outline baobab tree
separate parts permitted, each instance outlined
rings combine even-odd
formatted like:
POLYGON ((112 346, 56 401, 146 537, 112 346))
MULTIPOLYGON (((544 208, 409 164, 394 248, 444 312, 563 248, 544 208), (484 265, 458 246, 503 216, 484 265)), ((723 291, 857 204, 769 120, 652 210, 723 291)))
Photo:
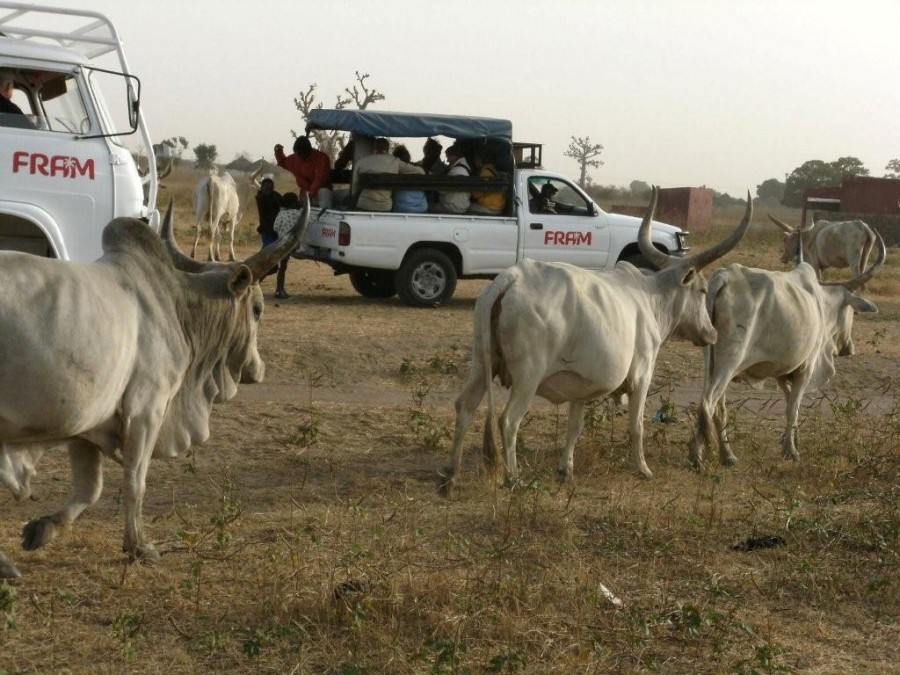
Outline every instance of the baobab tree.
POLYGON ((580 168, 580 176, 578 183, 582 189, 586 188, 590 180, 587 174, 588 167, 597 168, 605 163, 602 160, 596 159, 601 153, 604 147, 600 144, 592 144, 589 136, 581 137, 572 136, 571 141, 564 155, 576 160, 579 164, 580 168))
MULTIPOLYGON (((385 95, 366 84, 370 74, 355 71, 356 82, 337 94, 333 109, 345 109, 351 106, 364 111, 369 105, 385 99, 385 95)), ((333 161, 346 142, 345 136, 341 131, 330 130, 326 131, 313 131, 319 149, 329 155, 333 161)), ((316 93, 317 83, 312 83, 294 99, 294 104, 305 120, 308 116, 311 110, 324 108, 323 102, 317 101, 316 93)), ((292 131, 292 135, 296 137, 298 132, 292 131)))

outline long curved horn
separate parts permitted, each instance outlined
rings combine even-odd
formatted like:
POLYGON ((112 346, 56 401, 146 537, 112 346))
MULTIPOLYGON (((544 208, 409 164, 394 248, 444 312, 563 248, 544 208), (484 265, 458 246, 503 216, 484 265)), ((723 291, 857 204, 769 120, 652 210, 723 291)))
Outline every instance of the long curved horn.
POLYGON ((261 159, 259 168, 255 171, 250 174, 249 178, 249 182, 252 188, 258 190, 260 189, 261 185, 258 179, 261 174, 263 170, 264 164, 264 159, 261 159))
POLYGON ((287 235, 259 251, 242 263, 249 267, 253 275, 254 280, 261 280, 272 267, 276 265, 286 256, 297 247, 302 240, 309 222, 310 204, 308 194, 304 194, 302 210, 293 227, 287 235))
POLYGON ((169 253, 174 265, 176 269, 187 272, 201 272, 208 268, 205 264, 189 257, 182 253, 177 244, 174 237, 173 224, 173 209, 174 199, 170 199, 168 208, 160 228, 160 236, 169 253))
POLYGON ((772 214, 767 214, 774 224, 775 224, 784 231, 785 234, 792 234, 796 229, 788 225, 782 221, 776 218, 772 214))
POLYGON ((695 269, 699 270, 725 255, 730 251, 739 243, 746 233, 749 227, 752 216, 753 208, 752 199, 748 189, 747 198, 747 204, 744 215, 742 220, 732 233, 724 240, 718 244, 685 260, 685 264, 691 264, 695 269))
POLYGON ((639 229, 638 238, 638 244, 642 254, 650 263, 658 269, 662 269, 669 262, 670 256, 662 252, 653 245, 651 237, 651 225, 657 204, 659 187, 654 185, 652 191, 650 202, 639 229))
POLYGON ((878 240, 878 257, 870 268, 857 276, 849 280, 841 282, 819 282, 823 286, 842 286, 851 292, 855 291, 861 287, 874 276, 877 271, 883 264, 886 257, 886 246, 879 232, 875 231, 876 236, 878 240))

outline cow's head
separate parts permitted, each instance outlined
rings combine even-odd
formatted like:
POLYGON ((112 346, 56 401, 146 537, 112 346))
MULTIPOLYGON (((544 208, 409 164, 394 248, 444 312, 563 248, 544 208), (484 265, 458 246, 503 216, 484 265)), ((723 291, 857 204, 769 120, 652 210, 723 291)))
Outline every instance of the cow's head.
POLYGON ((804 261, 804 242, 803 235, 813 229, 815 225, 811 223, 803 227, 794 228, 782 221, 769 214, 770 220, 782 230, 784 238, 784 247, 781 262, 786 263, 799 263, 804 261))
POLYGON ((830 299, 831 311, 835 312, 832 334, 834 354, 838 356, 849 356, 854 354, 855 348, 852 338, 852 330, 855 313, 878 313, 878 307, 870 301, 855 294, 867 281, 871 279, 884 262, 886 255, 886 247, 880 234, 876 232, 878 244, 878 257, 869 269, 861 273, 848 281, 838 282, 820 282, 824 290, 830 299))
POLYGON ((742 221, 726 239, 711 248, 687 258, 669 255, 652 246, 651 225, 658 198, 658 187, 654 186, 650 203, 639 230, 638 243, 644 257, 659 270, 656 275, 666 312, 670 312, 675 334, 690 341, 699 346, 714 344, 717 339, 717 332, 712 324, 706 305, 707 281, 701 272, 703 268, 726 254, 738 244, 748 229, 752 215, 752 201, 748 192, 746 210, 742 221))
POLYGON ((213 319, 220 335, 214 336, 220 347, 216 354, 212 377, 216 387, 215 396, 216 400, 227 400, 235 395, 238 382, 261 382, 264 376, 265 367, 257 348, 257 334, 264 307, 263 296, 258 284, 278 262, 297 247, 305 232, 309 218, 309 202, 307 198, 293 228, 287 235, 241 262, 200 262, 183 254, 174 239, 171 202, 162 224, 160 233, 176 269, 196 276, 194 284, 205 289, 211 297, 221 299, 223 308, 213 319))

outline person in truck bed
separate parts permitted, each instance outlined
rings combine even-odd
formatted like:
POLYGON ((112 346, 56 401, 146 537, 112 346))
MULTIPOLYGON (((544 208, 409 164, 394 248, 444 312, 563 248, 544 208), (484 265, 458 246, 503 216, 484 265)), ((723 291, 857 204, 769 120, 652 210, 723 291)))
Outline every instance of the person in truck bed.
MULTIPOLYGON (((470 191, 440 191, 438 195, 438 200, 429 210, 437 213, 460 214, 465 213, 470 204, 470 191)), ((472 172, 460 146, 454 142, 445 152, 449 168, 445 175, 449 177, 460 176, 470 176, 472 172)))
MULTIPOLYGON (((374 140, 374 153, 357 160, 355 171, 357 175, 366 174, 424 174, 423 169, 401 160, 389 154, 390 148, 390 142, 387 138, 379 137, 374 140)), ((384 212, 392 210, 393 204, 392 193, 390 189, 363 189, 360 193, 356 205, 359 210, 384 212)))
MULTIPOLYGON (((424 190, 395 190, 393 193, 393 211, 407 213, 423 213, 428 211, 428 202, 424 190)), ((392 155, 404 162, 410 163, 411 157, 409 150, 403 145, 397 145, 392 152, 392 155)))
MULTIPOLYGON (((469 213, 484 215, 502 215, 506 205, 506 190, 485 192, 472 192, 471 203, 468 209, 469 213)), ((493 161, 484 154, 479 152, 474 159, 479 178, 492 179, 498 178, 499 174, 493 161)))

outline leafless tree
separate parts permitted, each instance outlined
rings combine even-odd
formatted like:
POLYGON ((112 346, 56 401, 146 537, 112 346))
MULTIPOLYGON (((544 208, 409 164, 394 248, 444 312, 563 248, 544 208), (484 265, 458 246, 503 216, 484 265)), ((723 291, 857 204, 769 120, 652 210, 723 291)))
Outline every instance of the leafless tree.
MULTIPOLYGON (((370 105, 385 99, 385 95, 368 85, 369 74, 355 71, 356 83, 337 94, 333 108, 338 109, 345 109, 351 106, 364 111, 370 105)), ((334 130, 330 131, 317 131, 313 132, 318 148, 329 155, 333 160, 344 146, 346 142, 346 136, 341 132, 334 130)), ((323 102, 317 100, 316 92, 317 84, 312 83, 294 99, 295 106, 305 119, 312 110, 324 108, 323 102)), ((295 137, 299 134, 292 130, 291 134, 295 137)))
POLYGON ((580 177, 578 182, 580 187, 586 188, 590 181, 587 171, 588 167, 597 168, 605 163, 602 160, 596 159, 601 153, 604 147, 600 144, 592 144, 589 136, 581 137, 572 136, 571 141, 564 155, 576 160, 580 166, 580 177))

